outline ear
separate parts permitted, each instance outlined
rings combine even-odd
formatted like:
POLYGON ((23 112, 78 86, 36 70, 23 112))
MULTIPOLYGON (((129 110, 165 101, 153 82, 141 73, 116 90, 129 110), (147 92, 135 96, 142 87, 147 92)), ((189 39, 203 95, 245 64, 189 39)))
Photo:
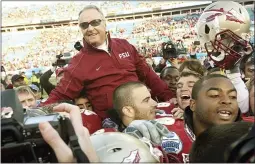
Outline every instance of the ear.
POLYGON ((194 112, 196 108, 196 101, 193 99, 191 99, 190 102, 190 107, 191 111, 193 111, 194 112))
POLYGON ((124 115, 125 116, 130 118, 134 118, 135 116, 135 111, 133 107, 129 106, 124 106, 122 109, 122 111, 124 115))

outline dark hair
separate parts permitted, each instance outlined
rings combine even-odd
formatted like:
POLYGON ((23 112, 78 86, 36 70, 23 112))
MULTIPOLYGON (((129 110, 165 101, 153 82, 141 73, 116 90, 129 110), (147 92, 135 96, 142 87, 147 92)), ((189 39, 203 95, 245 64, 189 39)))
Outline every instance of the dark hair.
POLYGON ((146 86, 143 83, 139 82, 129 82, 122 84, 115 89, 113 95, 113 106, 115 110, 116 110, 120 117, 121 119, 123 115, 122 108, 125 106, 132 106, 133 104, 132 91, 136 88, 146 86))
POLYGON ((203 86, 203 83, 208 80, 214 78, 225 78, 229 80, 228 77, 224 76, 225 75, 215 74, 211 74, 203 77, 194 84, 192 91, 192 96, 191 94, 192 99, 195 99, 196 100, 198 96, 199 91, 200 91, 203 86))
POLYGON ((163 78, 168 70, 175 69, 179 72, 178 68, 177 68, 173 66, 170 66, 166 67, 161 71, 160 76, 161 80, 163 78))
POLYGON ((201 64, 199 60, 195 59, 189 59, 187 60, 186 60, 180 65, 179 70, 181 73, 186 67, 190 70, 196 72, 203 76, 205 73, 205 69, 203 65, 201 64))
POLYGON ((210 128, 209 128, 200 134, 196 139, 192 146, 189 156, 190 161, 188 162, 195 163, 223 163, 225 162, 224 158, 224 154, 225 152, 231 144, 232 143, 236 141, 249 131, 249 129, 253 124, 249 122, 235 122, 230 124, 216 125, 210 128))
POLYGON ((240 68, 241 72, 243 72, 244 74, 245 70, 245 66, 246 64, 251 65, 249 64, 254 64, 254 60, 255 52, 252 53, 248 55, 245 55, 241 60, 239 68, 240 68))

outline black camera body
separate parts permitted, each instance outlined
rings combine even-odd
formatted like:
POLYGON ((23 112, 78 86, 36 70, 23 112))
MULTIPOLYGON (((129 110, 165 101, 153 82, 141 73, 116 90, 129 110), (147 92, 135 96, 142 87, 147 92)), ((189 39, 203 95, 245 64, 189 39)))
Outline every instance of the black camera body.
POLYGON ((79 41, 78 41, 74 44, 74 48, 78 51, 80 51, 83 47, 79 41))
POLYGON ((163 58, 166 60, 173 58, 177 58, 179 55, 178 51, 177 50, 175 45, 170 41, 162 44, 162 48, 163 58))
POLYGON ((24 163, 51 162, 57 162, 56 156, 53 151, 47 143, 43 139, 38 126, 40 122, 44 122, 48 121, 51 125, 59 134, 65 143, 68 143, 69 141, 67 130, 65 126, 66 121, 71 121, 57 113, 51 114, 40 115, 34 114, 35 118, 31 113, 25 116, 24 116, 22 107, 16 95, 16 91, 12 89, 7 89, 9 90, 2 91, 1 116, 1 162, 14 163, 24 163), (7 107, 9 110, 5 111, 7 107))
POLYGON ((68 65, 72 57, 70 53, 64 53, 62 54, 56 55, 57 61, 56 62, 52 64, 52 66, 56 66, 61 67, 65 66, 67 63, 68 65))
POLYGON ((53 151, 49 146, 43 139, 38 126, 40 122, 48 121, 51 125, 59 134, 62 139, 68 144, 68 137, 64 127, 63 121, 68 118, 61 117, 59 114, 51 114, 49 115, 33 117, 29 117, 25 119, 23 124, 18 123, 15 119, 11 118, 5 118, 1 120, 1 132, 2 136, 1 145, 1 152, 2 158, 1 162, 13 163, 34 162, 32 163, 43 162, 58 162, 53 151))

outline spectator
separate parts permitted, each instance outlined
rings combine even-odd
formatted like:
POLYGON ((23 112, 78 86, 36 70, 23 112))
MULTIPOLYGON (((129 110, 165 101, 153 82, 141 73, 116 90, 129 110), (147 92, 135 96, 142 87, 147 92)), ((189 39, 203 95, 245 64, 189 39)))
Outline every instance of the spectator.
POLYGON ((6 84, 6 89, 12 89, 13 87, 12 81, 11 78, 12 80, 12 75, 11 74, 7 74, 5 77, 5 80, 4 80, 6 84))
POLYGON ((227 150, 231 145, 233 143, 246 134, 252 126, 252 123, 246 122, 235 122, 237 123, 233 123, 224 125, 220 125, 212 127, 206 130, 198 136, 196 140, 193 144, 190 154, 190 162, 193 163, 225 163, 225 153, 227 150))
POLYGON ((16 74, 17 75, 13 75, 11 79, 11 80, 13 87, 26 86, 26 84, 24 80, 24 77, 20 75, 16 74))
POLYGON ((36 98, 33 92, 30 88, 29 86, 21 86, 17 88, 16 87, 17 95, 18 96, 20 103, 21 101, 22 106, 24 109, 28 109, 33 108, 37 106, 36 99, 36 98))
POLYGON ((82 95, 77 98, 75 98, 75 105, 76 105, 82 110, 83 109, 93 111, 92 106, 88 99, 85 95, 82 95))
POLYGON ((29 81, 26 75, 25 76, 25 72, 21 72, 21 74, 20 75, 24 77, 24 80, 27 86, 29 83, 29 81))
MULTIPOLYGON (((40 78, 43 74, 41 70, 39 70, 39 71, 36 75, 37 78, 40 79, 40 78)), ((40 86, 40 90, 42 96, 43 94, 43 89, 41 85, 41 81, 39 84, 40 86)), ((39 80, 39 81, 40 81, 41 80, 39 80)))
POLYGON ((206 75, 205 74, 205 69, 202 64, 201 64, 199 60, 193 59, 189 59, 185 61, 181 64, 181 65, 179 69, 180 72, 187 71, 193 71, 200 74, 202 76, 206 75))
POLYGON ((37 87, 41 87, 39 85, 40 82, 35 73, 35 71, 32 71, 31 82, 33 84, 37 86, 37 87))
POLYGON ((167 86, 147 64, 142 56, 138 54, 134 46, 130 44, 125 40, 121 39, 112 39, 106 29, 105 17, 98 7, 92 5, 84 8, 79 14, 79 25, 83 34, 84 40, 84 48, 72 59, 65 72, 64 77, 59 84, 51 93, 45 104, 53 103, 63 99, 73 99, 78 96, 81 90, 85 87, 86 92, 95 112, 102 118, 106 118, 106 113, 104 112, 112 107, 112 98, 113 90, 120 84, 130 81, 143 81, 152 91, 152 95, 160 101, 168 101, 173 97, 173 93, 169 90, 167 86), (97 62, 99 61, 105 61, 103 62, 97 62))
POLYGON ((39 106, 39 103, 40 105, 42 99, 40 90, 36 85, 32 84, 29 85, 29 86, 33 93, 34 93, 36 100, 37 106, 39 106))
POLYGON ((201 75, 191 71, 187 72, 185 71, 183 72, 182 72, 179 79, 177 83, 177 88, 176 92, 178 107, 183 110, 190 105, 191 95, 194 84, 200 79, 203 77, 201 75))
POLYGON ((244 81, 245 81, 254 77, 254 59, 255 53, 248 55, 243 57, 240 63, 240 71, 243 77, 244 81))
POLYGON ((46 92, 49 96, 51 92, 55 87, 56 86, 52 84, 49 80, 52 75, 54 72, 55 70, 56 76, 56 83, 58 84, 63 77, 64 73, 64 68, 60 68, 56 69, 56 67, 52 67, 52 68, 45 72, 40 78, 40 82, 42 87, 46 92))
POLYGON ((177 85, 178 79, 179 81, 180 75, 179 70, 175 67, 173 66, 169 66, 171 67, 167 67, 162 70, 160 74, 160 78, 167 83, 168 86, 170 90, 172 90, 173 93, 176 93, 177 85))

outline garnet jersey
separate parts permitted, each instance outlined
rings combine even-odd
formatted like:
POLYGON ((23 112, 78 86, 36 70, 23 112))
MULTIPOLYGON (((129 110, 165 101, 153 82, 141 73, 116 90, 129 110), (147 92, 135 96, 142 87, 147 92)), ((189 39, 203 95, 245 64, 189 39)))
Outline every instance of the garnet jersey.
POLYGON ((183 120, 179 119, 174 119, 171 114, 157 114, 156 117, 156 121, 163 125, 165 125, 170 132, 170 134, 168 137, 164 137, 163 136, 161 145, 163 150, 164 150, 168 157, 169 162, 172 163, 188 163, 189 161, 189 152, 191 148, 192 144, 195 139, 195 135, 193 133, 186 125, 183 120))
POLYGON ((92 134, 98 130, 102 128, 102 122, 100 118, 95 112, 87 110, 83 110, 85 111, 82 113, 81 113, 83 125, 85 127, 89 130, 90 134, 92 134))
POLYGON ((166 102, 160 102, 162 103, 158 103, 157 108, 157 109, 162 110, 167 114, 173 114, 171 112, 175 107, 176 106, 172 103, 166 102))

